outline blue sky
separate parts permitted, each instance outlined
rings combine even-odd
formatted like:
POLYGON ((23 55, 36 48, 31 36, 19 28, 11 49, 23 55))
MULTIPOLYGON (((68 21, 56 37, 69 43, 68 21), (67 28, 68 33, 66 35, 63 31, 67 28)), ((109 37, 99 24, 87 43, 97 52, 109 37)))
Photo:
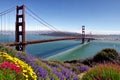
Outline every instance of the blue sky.
MULTIPOLYGON (((86 26, 86 33, 92 32, 94 34, 98 33, 99 34, 107 33, 108 34, 115 33, 120 34, 120 0, 1 0, 0 5, 0 12, 10 8, 11 7, 18 5, 24 4, 33 11, 39 16, 50 24, 57 28, 57 29, 65 31, 81 32, 81 26, 84 25, 86 26)), ((29 22, 29 26, 30 24, 32 22, 29 22)), ((28 20, 27 18, 26 20, 28 20)))

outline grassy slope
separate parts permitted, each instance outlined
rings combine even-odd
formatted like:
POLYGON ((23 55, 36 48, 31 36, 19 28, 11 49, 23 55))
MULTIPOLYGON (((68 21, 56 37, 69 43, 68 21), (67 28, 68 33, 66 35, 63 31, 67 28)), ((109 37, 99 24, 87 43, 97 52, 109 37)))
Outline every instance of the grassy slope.
MULTIPOLYGON (((22 60, 30 65, 33 65, 34 62, 34 65, 38 66, 42 69, 43 69, 45 74, 45 70, 47 72, 46 76, 47 76, 46 80, 51 80, 49 79, 52 75, 53 76, 55 80, 59 80, 63 78, 67 80, 67 77, 71 77, 72 75, 72 79, 73 77, 77 77, 77 74, 80 73, 80 72, 77 67, 80 65, 73 65, 68 63, 64 63, 57 61, 48 61, 35 58, 29 56, 25 53, 23 52, 19 52, 10 47, 6 46, 2 44, 0 44, 0 52, 5 52, 14 57, 16 57, 22 60), (71 74, 70 76, 68 76, 63 73, 62 72, 64 72, 68 74, 68 73, 72 73, 71 74), (15 55, 20 54, 20 56, 19 57, 15 55), (62 73, 62 75, 65 75, 61 77, 60 74, 62 73), (58 72, 56 72, 53 70, 54 69, 58 72), (20 57, 22 54, 22 58, 20 57)), ((40 74, 38 74, 39 78, 39 80, 42 79, 40 74)), ((39 69, 39 73, 42 73, 43 71, 40 71, 39 69)), ((80 80, 78 79, 77 79, 75 80, 80 80)), ((35 69, 34 71, 36 71, 35 69)), ((44 78, 44 75, 43 76, 44 78)))

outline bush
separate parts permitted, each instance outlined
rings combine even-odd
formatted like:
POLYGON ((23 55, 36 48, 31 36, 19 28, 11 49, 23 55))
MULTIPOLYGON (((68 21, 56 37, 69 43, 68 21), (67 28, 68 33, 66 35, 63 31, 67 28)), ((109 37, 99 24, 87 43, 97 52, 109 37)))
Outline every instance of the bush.
POLYGON ((5 46, 5 45, 0 43, 0 52, 4 52, 8 53, 12 56, 16 56, 14 55, 18 52, 16 50, 11 47, 7 46, 5 46))
POLYGON ((87 72, 85 73, 87 74, 83 75, 82 80, 120 80, 120 66, 115 64, 108 63, 106 64, 100 64, 92 68, 87 72))
POLYGON ((105 49, 104 49, 96 54, 93 58, 93 61, 98 62, 109 61, 113 61, 111 60, 117 59, 117 58, 119 55, 117 51, 113 49, 107 48, 105 49))

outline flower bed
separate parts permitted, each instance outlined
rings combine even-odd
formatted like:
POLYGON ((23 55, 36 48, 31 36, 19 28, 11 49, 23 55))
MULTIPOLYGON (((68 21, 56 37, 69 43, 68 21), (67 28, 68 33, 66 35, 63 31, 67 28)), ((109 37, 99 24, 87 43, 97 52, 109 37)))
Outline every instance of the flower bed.
MULTIPOLYGON (((25 79, 25 80, 31 80, 32 79, 32 80, 37 80, 37 76, 36 76, 36 73, 33 71, 33 69, 31 68, 32 67, 25 63, 26 63, 18 59, 18 58, 15 57, 12 57, 6 53, 0 52, 0 57, 1 59, 0 59, 0 63, 2 63, 0 67, 1 67, 1 70, 2 68, 6 68, 11 70, 14 70, 18 72, 19 70, 21 71, 23 77, 24 76, 24 79, 23 80, 25 79), (8 62, 4 62, 4 61, 8 61, 8 62), (11 62, 10 64, 9 62, 11 62), (22 69, 20 70, 20 68, 22 69), (3 62, 3 63, 2 62, 3 62), (22 70, 22 71, 21 70, 22 70)), ((17 78, 16 78, 17 79, 17 78)), ((10 80, 10 79, 9 80, 10 80)))

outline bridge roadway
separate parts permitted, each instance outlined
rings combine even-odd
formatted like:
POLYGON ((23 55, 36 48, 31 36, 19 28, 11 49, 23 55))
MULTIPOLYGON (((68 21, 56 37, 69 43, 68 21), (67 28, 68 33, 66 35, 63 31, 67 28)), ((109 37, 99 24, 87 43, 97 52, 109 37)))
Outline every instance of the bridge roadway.
MULTIPOLYGON (((79 40, 83 38, 73 37, 69 37, 71 38, 58 38, 54 39, 42 40, 33 40, 29 41, 31 40, 23 42, 17 42, 7 43, 4 45, 9 46, 15 46, 21 44, 26 44, 24 45, 31 44, 43 43, 48 42, 58 41, 65 40, 79 40)), ((84 38, 87 39, 94 40, 94 38, 84 38)))

